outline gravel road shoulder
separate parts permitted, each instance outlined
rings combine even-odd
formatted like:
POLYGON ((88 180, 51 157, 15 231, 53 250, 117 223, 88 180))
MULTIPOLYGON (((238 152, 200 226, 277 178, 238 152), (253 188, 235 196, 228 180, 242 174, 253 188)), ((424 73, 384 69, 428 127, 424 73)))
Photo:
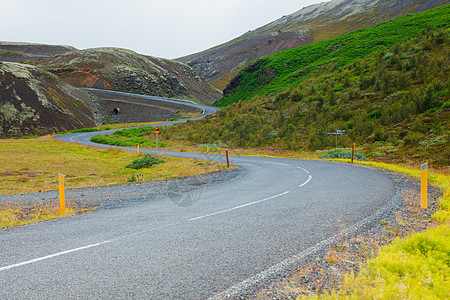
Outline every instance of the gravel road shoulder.
MULTIPOLYGON (((227 182, 233 178, 240 176, 241 172, 238 168, 231 171, 216 171, 189 177, 177 178, 164 180, 144 181, 103 186, 95 187, 71 189, 66 189, 66 205, 74 207, 78 210, 83 209, 94 210, 115 208, 138 202, 147 201, 154 201, 159 199, 168 198, 177 205, 190 205, 182 201, 187 201, 187 194, 188 196, 197 190, 208 185, 213 185, 227 182)), ((59 191, 50 191, 47 192, 23 194, 5 195, 0 196, 0 204, 16 207, 56 205, 59 203, 59 191)))

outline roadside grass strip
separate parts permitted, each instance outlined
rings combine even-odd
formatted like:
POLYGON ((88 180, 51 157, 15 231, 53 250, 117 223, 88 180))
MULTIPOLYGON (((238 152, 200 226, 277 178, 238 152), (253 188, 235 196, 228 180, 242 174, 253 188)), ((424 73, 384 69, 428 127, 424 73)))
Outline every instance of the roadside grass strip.
MULTIPOLYGON (((447 281, 450 276, 450 175, 431 172, 428 177, 429 182, 442 188, 444 193, 440 203, 440 209, 432 218, 439 222, 437 226, 423 232, 412 234, 405 238, 397 238, 391 244, 380 247, 378 255, 366 261, 357 275, 351 273, 345 275, 339 291, 335 291, 330 294, 309 296, 303 296, 302 299, 448 299, 450 292, 450 286, 447 281)), ((406 174, 411 176, 420 178, 420 171, 404 167, 382 163, 370 162, 356 162, 359 164, 372 166, 406 174)), ((347 160, 337 160, 344 162, 350 162, 347 160)))
MULTIPOLYGON (((37 205, 32 207, 25 207, 15 208, 3 206, 0 210, 0 229, 25 225, 35 223, 41 221, 56 219, 61 217, 59 207, 55 206, 41 206, 37 205)), ((86 213, 89 211, 85 209, 76 211, 74 207, 66 207, 66 216, 72 216, 76 214, 86 213)))

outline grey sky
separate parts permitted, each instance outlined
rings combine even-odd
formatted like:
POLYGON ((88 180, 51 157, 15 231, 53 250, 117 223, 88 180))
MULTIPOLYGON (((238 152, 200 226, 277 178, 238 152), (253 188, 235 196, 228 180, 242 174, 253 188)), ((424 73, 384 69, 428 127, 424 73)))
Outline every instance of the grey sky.
POLYGON ((14 41, 70 45, 80 49, 109 46, 127 48, 143 54, 167 58, 175 58, 204 50, 232 39, 248 31, 264 25, 285 15, 293 13, 306 6, 327 0, 185 0, 120 0, 79 0, 75 1, 53 0, 0 0, 1 15, 0 22, 0 41, 14 41))

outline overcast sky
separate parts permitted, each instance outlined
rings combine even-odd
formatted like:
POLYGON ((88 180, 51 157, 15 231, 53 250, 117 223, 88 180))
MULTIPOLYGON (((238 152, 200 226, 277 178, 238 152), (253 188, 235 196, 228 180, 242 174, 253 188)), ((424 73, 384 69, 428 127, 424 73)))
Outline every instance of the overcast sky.
POLYGON ((248 31, 260 27, 285 15, 293 13, 306 6, 328 0, 146 0, 76 0, 0 0, 1 15, 0 20, 0 41, 16 41, 40 43, 70 45, 80 49, 109 46, 127 48, 143 54, 166 58, 175 58, 201 51, 230 40, 248 31))

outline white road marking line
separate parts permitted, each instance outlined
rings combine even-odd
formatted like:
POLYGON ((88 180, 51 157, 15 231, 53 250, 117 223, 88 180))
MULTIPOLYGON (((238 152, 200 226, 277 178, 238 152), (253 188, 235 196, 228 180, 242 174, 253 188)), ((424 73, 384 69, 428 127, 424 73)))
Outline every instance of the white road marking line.
POLYGON ((291 166, 288 164, 274 162, 264 161, 264 163, 272 164, 284 166, 291 166))
POLYGON ((308 181, 306 181, 300 185, 299 186, 299 187, 303 187, 304 186, 310 182, 312 178, 312 175, 309 175, 309 178, 306 180, 308 181))
POLYGON ((0 268, 0 272, 3 271, 11 269, 25 265, 38 262, 44 260, 71 253, 83 250, 94 247, 100 246, 104 244, 110 243, 114 240, 109 240, 111 241, 106 241, 81 247, 69 250, 64 251, 50 255, 34 259, 19 263, 7 266, 1 267, 0 268))
MULTIPOLYGON (((288 164, 286 164, 273 162, 265 161, 264 163, 274 164, 278 165, 287 166, 292 166, 288 164)), ((303 183, 298 186, 301 187, 302 187, 309 183, 311 181, 312 177, 311 175, 309 175, 309 176, 306 182, 303 183)), ((297 167, 299 166, 295 167, 307 173, 308 174, 310 174, 311 173, 308 170, 301 167, 297 167)))
POLYGON ((242 208, 260 203, 279 197, 280 197, 289 193, 290 193, 290 191, 286 191, 286 192, 273 196, 260 200, 249 203, 242 205, 238 206, 228 209, 213 213, 189 219, 188 221, 194 221, 209 217, 225 213, 242 208))
POLYGON ((297 168, 302 170, 308 174, 311 173, 309 171, 301 167, 297 167, 297 168))

